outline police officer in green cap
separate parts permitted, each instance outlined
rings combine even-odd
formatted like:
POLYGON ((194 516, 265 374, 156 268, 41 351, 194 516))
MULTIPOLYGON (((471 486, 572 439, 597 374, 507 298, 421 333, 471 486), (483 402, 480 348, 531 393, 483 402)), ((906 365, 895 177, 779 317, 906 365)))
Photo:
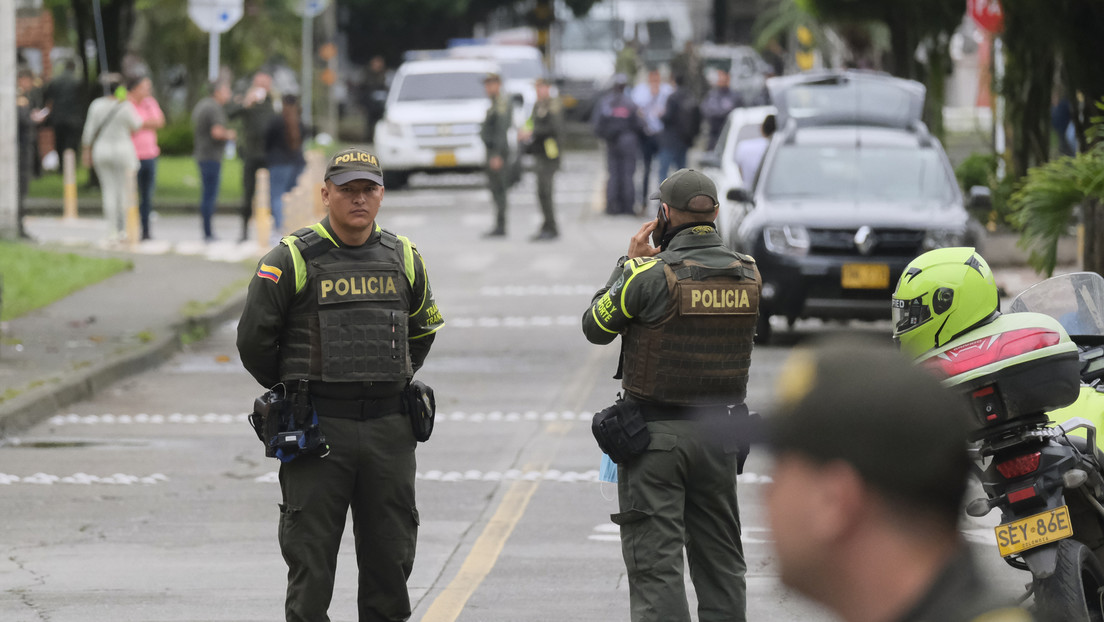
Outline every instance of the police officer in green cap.
POLYGON ((249 286, 245 309, 239 322, 237 344, 244 366, 265 388, 283 384, 292 403, 307 397, 325 443, 311 451, 291 451, 291 459, 281 463, 279 476, 283 500, 280 506, 279 543, 289 570, 285 609, 288 622, 325 620, 333 591, 337 557, 347 513, 351 506, 359 575, 359 620, 407 621, 412 611, 406 583, 412 569, 419 518, 415 502, 415 439, 410 420, 402 414, 400 394, 422 364, 443 321, 432 294, 424 262, 412 242, 380 227, 377 218, 384 194, 382 169, 374 155, 356 147, 338 152, 329 162, 321 195, 329 215, 320 222, 294 232, 263 257, 249 286))
POLYGON ((718 207, 716 188, 706 175, 683 168, 664 180, 657 195, 661 202, 658 218, 643 225, 582 318, 583 332, 591 343, 608 344, 620 334, 622 351, 620 371, 625 400, 595 416, 595 438, 612 424, 629 435, 629 445, 644 441, 631 456, 618 455, 619 512, 610 517, 620 528, 623 556, 627 566, 632 622, 687 622, 691 619, 684 587, 683 552, 685 548, 698 601, 698 618, 701 622, 742 621, 746 616, 745 562, 740 537, 736 476, 747 450, 738 428, 746 418, 745 395, 762 282, 753 258, 726 249, 714 225, 718 207))
POLYGON ((488 182, 495 207, 495 223, 492 229, 485 233, 485 237, 504 237, 506 233, 507 192, 510 185, 510 172, 511 158, 509 142, 509 133, 512 127, 512 110, 509 97, 502 92, 501 77, 496 73, 490 73, 484 79, 485 92, 491 101, 481 128, 481 137, 486 149, 488 182))

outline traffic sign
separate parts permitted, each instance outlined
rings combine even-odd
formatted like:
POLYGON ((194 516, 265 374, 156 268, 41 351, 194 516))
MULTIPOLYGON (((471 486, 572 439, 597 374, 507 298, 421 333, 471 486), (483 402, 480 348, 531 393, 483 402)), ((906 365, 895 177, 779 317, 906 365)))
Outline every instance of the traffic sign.
POLYGON ((243 17, 243 0, 188 0, 188 15, 197 26, 206 33, 219 34, 227 31, 243 17))
POLYGON ((967 0, 968 10, 970 15, 979 28, 993 34, 1000 33, 1003 29, 1003 13, 1000 0, 967 0))
POLYGON ((294 5, 296 13, 307 18, 313 18, 318 16, 324 11, 328 4, 328 0, 296 0, 294 5))

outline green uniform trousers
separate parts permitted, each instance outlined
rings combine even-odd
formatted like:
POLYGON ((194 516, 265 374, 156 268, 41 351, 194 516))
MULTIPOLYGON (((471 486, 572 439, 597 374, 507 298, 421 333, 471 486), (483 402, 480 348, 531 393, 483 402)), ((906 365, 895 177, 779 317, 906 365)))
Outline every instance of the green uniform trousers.
POLYGON ((501 230, 505 230, 506 223, 507 201, 507 195, 509 180, 509 175, 507 169, 509 163, 504 163, 503 167, 496 171, 487 168, 488 183, 495 206, 495 229, 501 230))
POLYGON ((541 230, 550 233, 558 233, 553 206, 553 186, 554 176, 559 166, 559 161, 537 156, 535 164, 538 198, 543 216, 543 222, 541 230))
POLYGON ((409 619, 411 608, 406 582, 412 570, 419 518, 415 503, 416 444, 407 416, 394 415, 363 421, 320 416, 320 425, 330 447, 329 456, 302 456, 281 465, 279 476, 283 498, 279 528, 280 548, 289 569, 285 609, 287 622, 326 622, 334 585, 338 553, 348 511, 351 506, 359 580, 358 600, 359 622, 401 622, 409 619))
POLYGON ((701 422, 677 420, 647 423, 652 439, 647 451, 618 468, 619 513, 610 517, 620 528, 623 555, 627 570, 632 622, 691 622, 686 596, 683 571, 683 548, 689 563, 690 576, 698 599, 698 622, 743 622, 746 618, 746 567, 741 540, 736 487, 736 453, 725 453, 701 422))

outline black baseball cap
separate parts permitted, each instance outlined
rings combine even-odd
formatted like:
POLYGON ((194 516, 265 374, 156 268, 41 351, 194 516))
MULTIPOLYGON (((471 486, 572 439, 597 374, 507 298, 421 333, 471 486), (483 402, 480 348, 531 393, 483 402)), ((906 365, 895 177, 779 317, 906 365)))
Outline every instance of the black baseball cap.
POLYGON ((376 157, 362 149, 354 147, 345 149, 335 154, 329 161, 324 178, 339 186, 358 179, 365 179, 383 185, 383 173, 376 157))
POLYGON ((765 440, 775 454, 796 453, 821 463, 840 461, 850 464, 865 482, 883 494, 949 516, 957 516, 964 495, 970 464, 967 448, 972 423, 965 399, 944 386, 929 372, 912 364, 904 355, 890 345, 868 339, 849 337, 822 341, 816 348, 796 350, 784 365, 777 379, 778 406, 764 421, 765 440))
POLYGON ((680 169, 665 179, 660 185, 659 190, 651 195, 650 199, 659 199, 670 207, 676 209, 701 213, 709 213, 718 207, 717 191, 714 183, 709 177, 693 169, 680 169), (708 196, 713 203, 707 210, 693 210, 689 208, 690 200, 698 196, 708 196))

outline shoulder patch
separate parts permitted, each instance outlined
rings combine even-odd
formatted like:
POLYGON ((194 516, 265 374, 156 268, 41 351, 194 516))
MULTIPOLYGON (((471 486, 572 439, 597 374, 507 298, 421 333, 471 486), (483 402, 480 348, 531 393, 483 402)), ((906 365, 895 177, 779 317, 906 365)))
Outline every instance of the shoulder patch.
POLYGON ((261 263, 257 274, 258 277, 267 279, 273 281, 274 283, 278 283, 282 275, 282 270, 274 266, 263 263, 261 263))
POLYGON ((631 263, 637 268, 643 267, 645 264, 648 264, 661 261, 661 259, 654 257, 637 257, 632 259, 631 263))

